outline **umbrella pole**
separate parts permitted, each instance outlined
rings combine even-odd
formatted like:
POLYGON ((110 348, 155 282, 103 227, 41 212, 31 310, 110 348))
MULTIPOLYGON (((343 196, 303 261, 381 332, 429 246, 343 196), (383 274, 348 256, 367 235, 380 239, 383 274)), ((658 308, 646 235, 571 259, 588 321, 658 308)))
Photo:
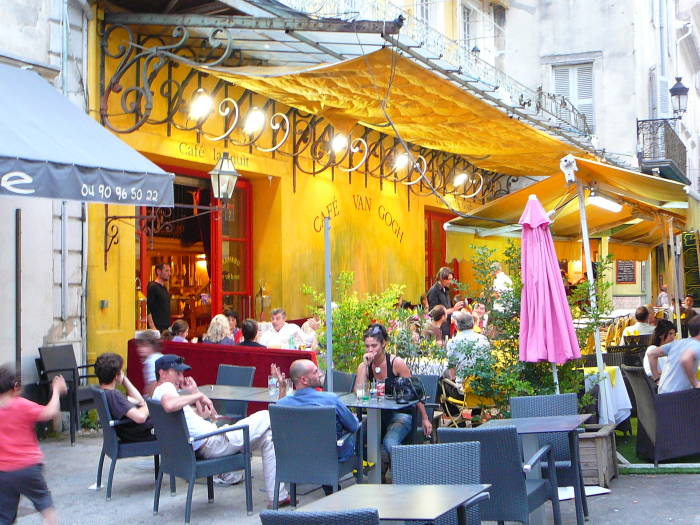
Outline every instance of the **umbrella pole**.
MULTIPOLYGON (((580 212, 580 221, 583 243, 584 253, 586 260, 586 270, 589 277, 589 299, 593 310, 597 309, 597 303, 594 274, 590 248, 590 243, 588 231, 587 214, 585 205, 584 188, 580 180, 576 181, 580 212)), ((604 382, 606 379, 603 375, 605 370, 601 348, 600 327, 596 322, 594 329, 594 335, 596 359, 596 364, 601 378, 604 382)), ((599 405, 603 410, 599 409, 601 422, 604 424, 615 421, 613 416, 607 414, 607 390, 604 388, 600 388, 600 401, 599 405)))
POLYGON ((333 349, 332 326, 332 308, 331 295, 332 291, 331 278, 331 258, 330 235, 330 217, 324 217, 324 254, 325 266, 324 270, 325 278, 325 296, 326 328, 326 356, 327 368, 326 372, 327 384, 327 392, 333 392, 333 349))
POLYGON ((559 395, 560 393, 560 389, 558 375, 558 371, 557 364, 555 363, 551 363, 552 369, 553 378, 555 387, 555 394, 559 395))

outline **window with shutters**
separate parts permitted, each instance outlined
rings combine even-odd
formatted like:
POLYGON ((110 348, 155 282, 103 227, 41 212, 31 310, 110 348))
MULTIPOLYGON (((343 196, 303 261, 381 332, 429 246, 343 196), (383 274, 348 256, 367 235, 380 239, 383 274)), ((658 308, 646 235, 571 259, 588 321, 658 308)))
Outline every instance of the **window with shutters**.
POLYGON ((416 0, 416 17, 430 26, 431 20, 431 4, 430 0, 416 0))
POLYGON ((577 109, 586 116, 587 122, 592 131, 595 129, 593 92, 593 63, 585 63, 583 64, 555 66, 551 69, 553 73, 554 93, 568 98, 577 109))
POLYGON ((470 50, 472 46, 471 41, 474 37, 472 27, 474 20, 474 14, 473 9, 466 5, 462 4, 461 7, 461 38, 464 48, 470 50))

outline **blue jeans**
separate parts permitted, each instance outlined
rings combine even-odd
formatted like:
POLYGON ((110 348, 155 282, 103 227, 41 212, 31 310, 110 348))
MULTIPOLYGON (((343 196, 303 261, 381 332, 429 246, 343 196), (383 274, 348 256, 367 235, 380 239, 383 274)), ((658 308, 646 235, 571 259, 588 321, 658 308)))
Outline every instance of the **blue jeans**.
POLYGON ((411 433, 413 421, 412 415, 410 414, 398 412, 394 412, 388 420, 385 435, 384 433, 383 444, 384 449, 390 458, 391 455, 391 449, 393 446, 400 445, 407 436, 411 433))

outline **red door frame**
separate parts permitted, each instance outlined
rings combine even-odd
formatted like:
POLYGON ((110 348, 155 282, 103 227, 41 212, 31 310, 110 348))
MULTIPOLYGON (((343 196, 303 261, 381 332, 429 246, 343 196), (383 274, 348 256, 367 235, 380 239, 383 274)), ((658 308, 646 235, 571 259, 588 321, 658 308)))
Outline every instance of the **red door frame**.
MULTIPOLYGON (((212 215, 211 230, 211 286, 212 316, 223 311, 222 268, 222 245, 223 241, 221 211, 213 211, 212 215)), ((247 273, 245 281, 246 290, 240 292, 226 293, 226 295, 243 295, 252 299, 252 187, 249 181, 239 178, 235 187, 246 189, 246 239, 227 238, 226 240, 235 240, 244 242, 246 246, 246 262, 247 273)), ((150 265, 148 261, 148 239, 143 227, 138 229, 140 241, 140 265, 139 269, 142 291, 145 295, 150 275, 150 265)), ((177 167, 165 164, 157 164, 163 169, 169 172, 209 180, 208 173, 192 169, 177 167)), ((213 207, 221 205, 221 201, 212 197, 210 204, 213 207)), ((140 207, 140 215, 146 215, 146 207, 140 207)))
MULTIPOLYGON (((441 225, 454 218, 453 214, 427 209, 425 209, 426 245, 425 244, 426 264, 426 279, 425 277, 426 290, 430 288, 434 282, 435 276, 439 268, 433 268, 433 264, 431 250, 434 241, 432 233, 432 224, 435 220, 441 223, 439 245, 440 246, 441 264, 447 264, 446 257, 446 234, 441 225)), ((456 273, 455 278, 459 279, 456 273)), ((458 265, 456 270, 458 272, 458 265)))

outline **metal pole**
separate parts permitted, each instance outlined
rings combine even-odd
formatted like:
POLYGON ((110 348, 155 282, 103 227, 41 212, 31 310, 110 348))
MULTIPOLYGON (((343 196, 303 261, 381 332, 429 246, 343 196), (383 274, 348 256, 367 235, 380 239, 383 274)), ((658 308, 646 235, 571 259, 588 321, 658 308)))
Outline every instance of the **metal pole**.
POLYGON ((325 263, 324 267, 325 283, 326 334, 326 358, 327 364, 326 368, 327 388, 329 392, 333 392, 333 348, 332 325, 332 301, 331 297, 332 291, 331 266, 330 224, 330 217, 324 217, 324 247, 325 263))
MULTIPOLYGON (((584 253, 586 260, 586 270, 588 275, 589 291, 589 298, 592 310, 595 311, 597 307, 597 302, 594 276, 587 222, 587 214, 585 205, 584 188, 580 180, 577 180, 577 190, 580 212, 580 222, 582 234, 584 253)), ((596 363, 599 373, 605 382, 603 374, 605 370, 601 347, 600 328, 597 322, 594 329, 594 335, 596 358, 596 363)), ((613 416, 607 414, 607 397, 605 388, 600 388, 600 406, 604 407, 600 414, 604 424, 612 421, 613 416)))
POLYGON ((21 209, 15 209, 15 366, 17 378, 21 378, 21 361, 22 337, 21 330, 22 326, 21 317, 21 307, 22 303, 21 298, 21 257, 22 253, 21 246, 22 229, 21 225, 22 213, 21 209))

